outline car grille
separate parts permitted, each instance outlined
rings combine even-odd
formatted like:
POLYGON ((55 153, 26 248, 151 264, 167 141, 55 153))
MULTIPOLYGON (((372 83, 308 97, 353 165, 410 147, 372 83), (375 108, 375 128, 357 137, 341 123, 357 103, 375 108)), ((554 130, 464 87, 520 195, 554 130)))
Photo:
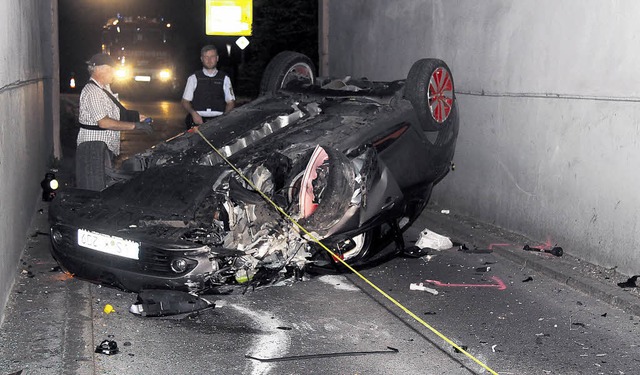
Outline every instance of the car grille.
MULTIPOLYGON (((61 240, 56 243, 56 249, 65 256, 75 258, 85 259, 86 262, 100 265, 101 264, 112 267, 116 267, 123 270, 143 273, 152 275, 165 276, 169 275, 176 276, 178 275, 171 270, 170 261, 177 256, 188 257, 187 251, 175 251, 167 250, 146 244, 142 242, 139 248, 139 260, 125 258, 82 247, 77 244, 77 228, 73 227, 57 225, 54 228, 62 234, 61 240)), ((191 271, 198 264, 196 262, 183 273, 191 271)))

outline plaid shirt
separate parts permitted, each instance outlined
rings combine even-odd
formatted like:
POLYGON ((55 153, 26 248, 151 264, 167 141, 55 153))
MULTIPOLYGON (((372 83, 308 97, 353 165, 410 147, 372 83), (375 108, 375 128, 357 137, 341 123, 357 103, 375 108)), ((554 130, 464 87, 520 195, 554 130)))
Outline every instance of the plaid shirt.
MULTIPOLYGON (((82 90, 80 97, 79 116, 79 122, 84 125, 90 125, 98 127, 98 121, 106 117, 116 120, 120 120, 120 111, 118 107, 101 88, 96 81, 92 79, 97 85, 86 84, 82 90)), ((83 142, 92 141, 101 141, 107 144, 108 148, 116 155, 120 155, 120 131, 110 130, 89 130, 84 128, 80 128, 77 139, 77 145, 83 142)), ((109 85, 106 85, 105 89, 111 92, 109 85)))

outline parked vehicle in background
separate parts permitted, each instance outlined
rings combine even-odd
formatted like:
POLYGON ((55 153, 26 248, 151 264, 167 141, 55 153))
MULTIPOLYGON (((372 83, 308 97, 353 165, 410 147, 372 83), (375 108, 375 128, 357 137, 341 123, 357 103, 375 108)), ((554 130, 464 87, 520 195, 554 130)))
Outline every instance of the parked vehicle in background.
POLYGON ((109 19, 103 27, 102 36, 102 52, 112 56, 118 61, 118 66, 115 71, 115 80, 112 88, 116 92, 128 95, 135 95, 154 92, 174 96, 179 93, 182 83, 177 71, 180 55, 176 50, 176 45, 173 39, 173 25, 163 18, 150 18, 138 16, 119 16, 109 19))
POLYGON ((64 269, 77 277, 127 290, 164 289, 220 293, 268 285, 279 280, 318 270, 345 270, 336 257, 356 267, 375 263, 390 247, 393 253, 404 250, 403 234, 424 210, 434 185, 450 171, 459 126, 452 74, 444 62, 433 58, 415 61, 406 79, 386 82, 361 79, 316 77, 314 65, 307 56, 286 50, 275 57, 268 65, 262 79, 260 98, 124 161, 121 181, 101 191, 70 189, 59 192, 50 209, 52 254, 64 269))

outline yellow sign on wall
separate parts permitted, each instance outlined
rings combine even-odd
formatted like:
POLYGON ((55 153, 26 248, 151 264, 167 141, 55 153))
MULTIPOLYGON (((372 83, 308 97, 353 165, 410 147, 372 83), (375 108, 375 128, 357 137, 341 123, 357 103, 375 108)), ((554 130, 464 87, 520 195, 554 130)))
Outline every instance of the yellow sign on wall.
POLYGON ((206 12, 206 35, 246 36, 250 36, 252 32, 252 0, 208 0, 205 2, 206 12))

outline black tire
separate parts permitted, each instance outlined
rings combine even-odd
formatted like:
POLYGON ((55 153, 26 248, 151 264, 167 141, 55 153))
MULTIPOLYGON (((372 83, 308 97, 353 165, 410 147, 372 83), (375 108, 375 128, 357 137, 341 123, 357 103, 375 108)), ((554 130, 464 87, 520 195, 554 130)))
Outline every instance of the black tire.
POLYGON ((81 143, 77 146, 76 157, 76 187, 82 189, 97 191, 103 190, 107 185, 107 179, 106 172, 108 168, 113 168, 111 154, 106 144, 100 141, 90 141, 81 143))
POLYGON ((274 93, 283 88, 293 81, 298 81, 303 83, 312 84, 315 82, 315 68, 310 58, 303 54, 290 51, 283 51, 274 57, 265 68, 260 85, 260 94, 263 95, 274 93))
POLYGON ((411 68, 406 80, 405 87, 405 96, 412 104, 417 114, 419 120, 424 131, 441 131, 448 127, 454 121, 456 101, 455 98, 455 88, 451 72, 447 65, 444 61, 437 59, 422 59, 415 62, 411 68))

